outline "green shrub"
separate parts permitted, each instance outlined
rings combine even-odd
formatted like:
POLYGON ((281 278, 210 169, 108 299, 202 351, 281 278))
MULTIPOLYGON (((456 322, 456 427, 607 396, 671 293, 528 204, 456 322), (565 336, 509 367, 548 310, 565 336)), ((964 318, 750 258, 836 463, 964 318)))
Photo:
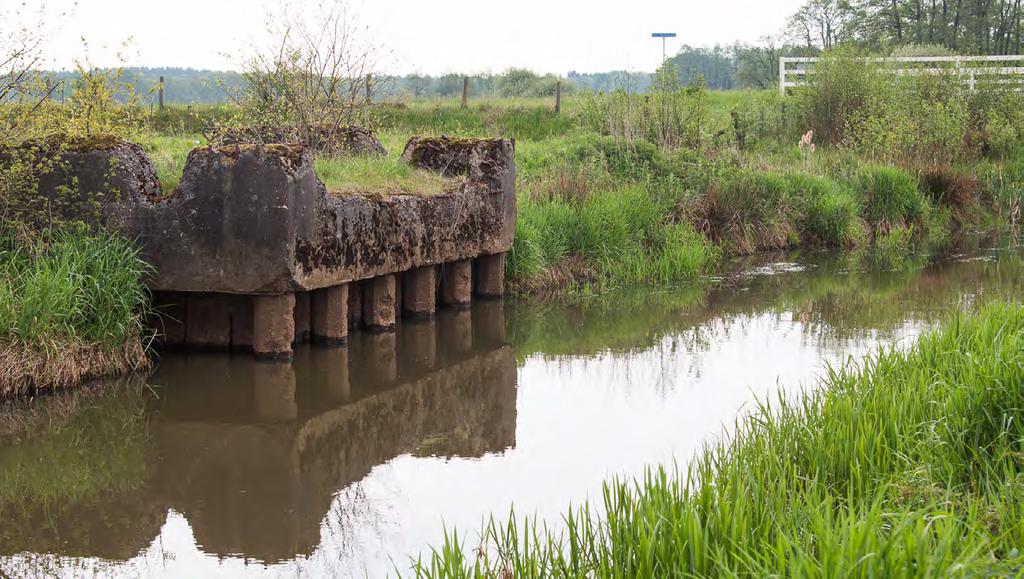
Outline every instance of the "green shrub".
POLYGON ((1012 91, 999 92, 995 91, 981 91, 973 97, 971 104, 973 115, 978 118, 977 124, 983 128, 982 133, 989 153, 998 158, 1008 158, 1019 154, 1024 147, 1024 107, 1022 107, 1020 94, 1012 91))
POLYGON ((623 139, 630 143, 643 141, 668 149, 679 147, 701 149, 711 143, 711 112, 703 77, 699 77, 687 87, 680 87, 677 71, 672 67, 664 67, 658 71, 651 92, 644 94, 619 90, 609 93, 586 93, 580 101, 579 121, 584 130, 623 139))
POLYGON ((872 95, 876 94, 883 82, 877 67, 865 60, 864 55, 856 50, 844 48, 824 53, 816 64, 814 74, 810 75, 806 86, 793 91, 791 100, 797 121, 796 127, 800 133, 810 130, 824 143, 834 145, 843 144, 847 139, 847 130, 853 120, 866 106, 872 95))
POLYGON ((888 231, 891 227, 910 226, 923 223, 929 208, 928 201, 920 189, 917 180, 907 172, 894 167, 878 165, 867 165, 860 170, 856 178, 856 186, 863 197, 862 215, 875 230, 888 231))
POLYGON ((753 148, 760 144, 771 144, 785 138, 787 133, 785 119, 783 115, 783 100, 776 91, 758 91, 749 93, 746 98, 740 100, 730 111, 731 129, 733 138, 740 150, 745 150, 753 148))

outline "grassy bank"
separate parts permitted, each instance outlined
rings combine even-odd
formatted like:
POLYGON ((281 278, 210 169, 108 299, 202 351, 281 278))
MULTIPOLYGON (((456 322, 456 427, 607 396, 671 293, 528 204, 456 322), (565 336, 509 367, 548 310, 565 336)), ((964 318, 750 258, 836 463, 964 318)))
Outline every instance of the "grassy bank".
POLYGON ((905 577, 1013 575, 1024 567, 1024 460, 1024 428, 1019 419, 1024 406, 1024 306, 994 303, 973 316, 957 315, 942 330, 926 335, 908 350, 884 349, 858 365, 830 371, 819 388, 794 401, 774 400, 738 423, 735 431, 722 442, 709 446, 682 474, 660 468, 635 481, 614 480, 605 485, 602 509, 588 505, 568 511, 565 532, 553 533, 530 519, 489 524, 482 538, 481 555, 467 558, 457 533, 416 569, 417 575, 437 577, 492 576, 538 577, 553 576, 663 577, 668 576, 896 576, 905 577))
POLYGON ((72 386, 88 379, 130 372, 148 367, 149 363, 144 340, 143 317, 148 306, 148 296, 142 282, 148 268, 139 258, 133 245, 118 236, 107 234, 91 234, 76 227, 29 235, 6 230, 0 236, 0 398, 72 386))

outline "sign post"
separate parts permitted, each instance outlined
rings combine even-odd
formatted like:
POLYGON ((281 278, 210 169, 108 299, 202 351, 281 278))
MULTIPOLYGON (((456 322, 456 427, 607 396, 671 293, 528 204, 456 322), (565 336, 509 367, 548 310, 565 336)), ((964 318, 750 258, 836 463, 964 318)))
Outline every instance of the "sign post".
POLYGON ((652 38, 659 38, 662 40, 663 48, 663 58, 662 63, 664 63, 666 56, 666 42, 668 38, 674 38, 678 35, 673 32, 656 32, 651 34, 652 38))

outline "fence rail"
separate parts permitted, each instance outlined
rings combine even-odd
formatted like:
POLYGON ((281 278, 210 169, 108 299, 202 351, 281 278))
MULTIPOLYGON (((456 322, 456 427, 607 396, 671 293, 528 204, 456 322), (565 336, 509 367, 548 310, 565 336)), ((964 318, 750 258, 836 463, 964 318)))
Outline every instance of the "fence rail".
MULTIPOLYGON (((866 61, 883 65, 888 64, 893 66, 883 67, 884 71, 897 75, 941 74, 952 73, 960 77, 970 90, 975 90, 979 83, 1006 85, 1016 90, 1024 89, 1024 55, 996 55, 992 56, 948 56, 871 58, 866 61)), ((779 61, 779 82, 780 94, 785 95, 787 89, 805 85, 809 76, 813 73, 819 57, 781 57, 779 61)))

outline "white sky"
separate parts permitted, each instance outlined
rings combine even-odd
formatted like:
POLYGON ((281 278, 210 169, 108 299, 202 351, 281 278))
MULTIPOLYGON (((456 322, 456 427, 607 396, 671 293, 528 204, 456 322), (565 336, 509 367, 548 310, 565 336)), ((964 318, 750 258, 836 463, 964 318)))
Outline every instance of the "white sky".
MULTIPOLYGON (((350 0, 350 4, 390 54, 388 72, 436 74, 448 72, 499 72, 513 66, 563 74, 571 70, 590 72, 618 69, 653 70, 661 59, 661 41, 650 38, 651 31, 675 31, 680 35, 667 46, 671 55, 682 43, 701 45, 757 40, 761 36, 779 33, 787 16, 798 8, 802 0, 489 0, 350 0)), ((96 66, 173 66, 232 70, 253 43, 265 43, 265 7, 278 4, 263 0, 46 0, 45 7, 50 14, 71 11, 48 42, 49 67, 66 68, 83 55, 81 38, 89 42, 88 60, 96 66), (115 55, 130 40, 120 62, 115 55)), ((24 0, 0 0, 0 8, 13 8, 24 0)), ((292 0, 312 8, 312 0, 292 0)))

